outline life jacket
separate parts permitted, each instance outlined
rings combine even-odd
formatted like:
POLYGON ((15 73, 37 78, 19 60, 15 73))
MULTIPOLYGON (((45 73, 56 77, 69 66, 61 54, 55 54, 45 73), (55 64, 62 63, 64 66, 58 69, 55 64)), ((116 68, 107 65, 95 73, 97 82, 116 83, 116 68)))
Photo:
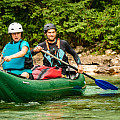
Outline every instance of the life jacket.
MULTIPOLYGON (((24 68, 28 69, 33 67, 32 60, 32 58, 30 54, 29 58, 25 58, 25 56, 18 58, 11 59, 11 61, 7 62, 5 61, 2 65, 4 70, 15 69, 26 69, 24 68)), ((20 40, 20 41, 14 44, 13 45, 13 41, 9 42, 6 46, 6 49, 3 54, 3 57, 8 56, 9 56, 16 53, 20 51, 20 47, 21 43, 23 40, 20 40)))
MULTIPOLYGON (((11 59, 11 61, 7 62, 5 61, 2 65, 4 70, 9 69, 24 69, 24 67, 25 57, 22 57, 18 58, 11 59)), ((20 44, 21 41, 20 41, 14 44, 11 43, 13 42, 9 42, 6 46, 6 49, 3 54, 3 57, 8 56, 9 56, 18 52, 19 52, 20 46, 19 48, 20 44)))
MULTIPOLYGON (((57 46, 55 50, 55 48, 51 49, 49 47, 48 40, 45 40, 47 48, 47 52, 51 54, 52 54, 58 58, 67 62, 68 62, 68 58, 66 57, 65 52, 61 49, 60 48, 60 40, 58 37, 56 45, 57 46)), ((48 60, 44 62, 44 65, 47 66, 51 67, 56 66, 60 67, 59 66, 61 67, 64 66, 59 60, 57 60, 54 58, 45 54, 44 56, 46 60, 47 59, 48 60)))
POLYGON ((61 68, 57 69, 55 68, 57 67, 51 67, 36 65, 38 66, 33 67, 32 70, 32 74, 34 78, 34 80, 41 80, 55 78, 60 78, 62 76, 61 71, 62 73, 62 69, 61 68))

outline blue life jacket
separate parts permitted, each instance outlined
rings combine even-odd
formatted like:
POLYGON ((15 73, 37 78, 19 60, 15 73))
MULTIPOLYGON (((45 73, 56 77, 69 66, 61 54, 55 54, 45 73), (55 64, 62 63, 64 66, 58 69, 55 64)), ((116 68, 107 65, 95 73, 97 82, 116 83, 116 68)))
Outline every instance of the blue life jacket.
MULTIPOLYGON (((25 58, 23 55, 23 57, 11 59, 11 61, 7 62, 5 61, 2 65, 4 70, 15 69, 24 69, 25 58)), ((20 45, 22 41, 17 41, 19 42, 12 44, 14 43, 9 42, 6 46, 6 49, 4 50, 3 57, 12 55, 20 51, 20 45)))
MULTIPOLYGON (((50 67, 57 66, 61 65, 60 66, 63 64, 59 61, 57 60, 56 60, 52 57, 47 55, 46 53, 44 56, 49 62, 50 63, 50 67)), ((65 55, 65 53, 62 49, 58 49, 55 56, 60 59, 62 60, 65 55)), ((50 50, 45 51, 49 53, 51 54, 50 50)), ((54 48, 53 49, 54 51, 54 48)))
MULTIPOLYGON (((57 45, 56 43, 57 48, 56 49, 54 48, 50 49, 49 46, 48 42, 49 41, 45 40, 47 48, 47 52, 54 55, 55 56, 60 59, 66 62, 67 62, 67 58, 65 53, 60 47, 60 40, 58 37, 57 41, 57 45)), ((44 65, 47 66, 51 67, 56 66, 57 66, 60 67, 58 66, 65 67, 65 65, 63 65, 60 61, 53 58, 54 57, 49 56, 46 54, 44 54, 44 59, 48 60, 44 62, 44 65)))

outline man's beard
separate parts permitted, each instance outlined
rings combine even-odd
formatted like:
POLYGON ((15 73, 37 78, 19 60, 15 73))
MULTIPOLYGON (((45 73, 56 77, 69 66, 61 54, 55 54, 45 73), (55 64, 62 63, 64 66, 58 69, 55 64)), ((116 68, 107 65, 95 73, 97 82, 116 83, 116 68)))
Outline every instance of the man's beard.
POLYGON ((51 42, 55 40, 55 38, 51 40, 51 39, 48 38, 48 41, 52 41, 51 42))
POLYGON ((50 40, 52 39, 48 39, 48 41, 54 41, 56 39, 50 40))

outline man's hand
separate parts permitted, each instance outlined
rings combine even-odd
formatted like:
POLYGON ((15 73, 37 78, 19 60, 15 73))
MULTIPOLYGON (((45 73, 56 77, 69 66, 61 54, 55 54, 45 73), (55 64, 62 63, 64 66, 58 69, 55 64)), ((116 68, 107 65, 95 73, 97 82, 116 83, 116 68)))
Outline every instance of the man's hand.
POLYGON ((36 46, 38 47, 35 47, 33 51, 36 52, 40 52, 43 48, 40 46, 36 46))
POLYGON ((84 71, 83 70, 83 66, 82 65, 78 65, 78 71, 77 72, 82 74, 84 71))

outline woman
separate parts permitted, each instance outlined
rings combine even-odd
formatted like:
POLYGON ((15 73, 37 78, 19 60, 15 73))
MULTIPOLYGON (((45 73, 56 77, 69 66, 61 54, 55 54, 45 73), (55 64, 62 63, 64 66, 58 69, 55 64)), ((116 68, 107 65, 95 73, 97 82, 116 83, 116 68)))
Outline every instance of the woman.
POLYGON ((10 35, 12 39, 12 41, 7 44, 6 45, 3 50, 2 53, 0 60, 1 62, 3 58, 5 62, 2 64, 3 68, 3 70, 7 70, 7 72, 10 72, 15 74, 20 75, 27 78, 32 79, 33 79, 32 72, 31 67, 32 69, 33 64, 32 57, 29 46, 29 43, 21 39, 22 33, 23 35, 23 30, 22 25, 16 22, 12 23, 11 23, 8 28, 8 32, 10 35))

